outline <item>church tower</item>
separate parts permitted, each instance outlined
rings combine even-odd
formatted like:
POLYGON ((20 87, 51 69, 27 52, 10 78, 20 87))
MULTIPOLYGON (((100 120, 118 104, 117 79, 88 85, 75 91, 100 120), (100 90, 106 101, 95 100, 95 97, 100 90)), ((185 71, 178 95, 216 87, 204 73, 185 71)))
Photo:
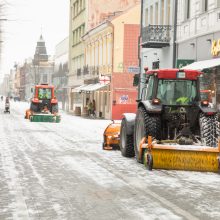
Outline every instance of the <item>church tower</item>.
POLYGON ((39 40, 37 41, 37 45, 35 51, 34 57, 32 61, 33 67, 33 74, 34 84, 43 84, 41 83, 47 84, 51 84, 51 78, 52 74, 54 71, 54 62, 51 60, 50 60, 48 55, 47 52, 44 39, 43 38, 42 34, 41 33, 39 40))
POLYGON ((37 45, 35 51, 33 63, 35 65, 39 65, 40 62, 46 62, 48 61, 48 57, 46 48, 44 39, 43 38, 41 34, 39 41, 38 39, 37 45))

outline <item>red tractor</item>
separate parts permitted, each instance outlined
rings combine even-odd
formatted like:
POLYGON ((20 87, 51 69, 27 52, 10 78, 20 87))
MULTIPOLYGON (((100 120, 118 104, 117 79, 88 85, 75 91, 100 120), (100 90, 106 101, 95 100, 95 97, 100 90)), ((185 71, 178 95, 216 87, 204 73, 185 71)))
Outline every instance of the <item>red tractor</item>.
POLYGON ((53 121, 57 122, 60 120, 60 116, 58 116, 58 101, 55 96, 54 90, 55 90, 54 86, 46 84, 42 84, 40 85, 36 85, 35 87, 34 96, 31 101, 30 110, 29 108, 26 112, 25 118, 34 121, 41 122, 39 121, 48 122, 53 122, 53 121))
POLYGON ((120 147, 122 155, 126 157, 131 157, 135 156, 137 161, 145 164, 148 169, 174 169, 187 170, 210 171, 219 172, 220 168, 220 145, 219 140, 220 132, 218 120, 217 110, 210 105, 208 100, 201 99, 200 83, 199 80, 202 72, 193 70, 165 69, 153 70, 149 71, 146 67, 146 81, 141 91, 140 98, 137 103, 137 114, 125 114, 121 124, 120 137, 120 147))

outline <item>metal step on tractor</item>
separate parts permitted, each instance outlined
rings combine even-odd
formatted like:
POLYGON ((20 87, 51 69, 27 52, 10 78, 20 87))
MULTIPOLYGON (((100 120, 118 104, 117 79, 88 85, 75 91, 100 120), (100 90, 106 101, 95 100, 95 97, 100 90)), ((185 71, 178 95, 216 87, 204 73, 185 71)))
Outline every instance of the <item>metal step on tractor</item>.
POLYGON ((191 70, 167 69, 151 70, 150 72, 146 67, 146 79, 144 87, 141 91, 140 98, 137 102, 137 114, 133 114, 125 113, 121 123, 120 134, 120 149, 123 156, 127 157, 131 157, 135 156, 137 161, 144 164, 149 170, 156 169, 170 169, 183 170, 206 171, 219 172, 220 161, 219 157, 220 153, 219 134, 220 132, 217 111, 210 105, 208 100, 201 100, 199 83, 202 72, 191 70))
POLYGON ((57 123, 61 121, 61 117, 58 113, 58 101, 55 96, 55 90, 54 86, 46 84, 42 84, 40 85, 36 85, 35 88, 34 92, 34 96, 31 101, 30 108, 31 109, 26 110, 25 119, 29 119, 32 122, 53 122, 57 123))

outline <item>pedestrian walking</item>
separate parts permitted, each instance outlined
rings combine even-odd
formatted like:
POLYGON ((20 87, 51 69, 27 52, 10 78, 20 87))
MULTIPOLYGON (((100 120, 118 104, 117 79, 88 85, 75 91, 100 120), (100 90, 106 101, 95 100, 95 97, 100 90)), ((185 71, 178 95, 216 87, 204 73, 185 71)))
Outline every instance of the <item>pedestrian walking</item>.
POLYGON ((96 104, 94 99, 93 98, 92 107, 92 112, 91 113, 94 118, 96 117, 96 104))
POLYGON ((93 103, 90 101, 88 105, 88 116, 90 117, 91 116, 93 107, 93 103))

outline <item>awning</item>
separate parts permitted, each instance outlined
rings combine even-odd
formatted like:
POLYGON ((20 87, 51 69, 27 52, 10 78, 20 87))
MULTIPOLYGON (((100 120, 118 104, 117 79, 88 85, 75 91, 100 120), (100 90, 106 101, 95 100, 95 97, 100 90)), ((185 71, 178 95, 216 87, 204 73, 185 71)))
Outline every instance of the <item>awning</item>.
POLYGON ((90 84, 85 87, 82 88, 81 91, 90 92, 98 90, 105 87, 109 85, 109 83, 107 84, 95 83, 97 84, 90 84))
POLYGON ((81 92, 82 88, 86 87, 88 85, 82 85, 77 87, 76 87, 72 89, 72 92, 78 93, 81 92))
POLYGON ((181 68, 184 69, 188 69, 197 70, 201 70, 214 67, 219 66, 220 66, 220 58, 216 58, 214 59, 201 61, 195 62, 184 67, 181 68))
POLYGON ((80 92, 84 92, 82 91, 86 92, 90 92, 98 90, 104 87, 109 85, 109 83, 107 84, 95 83, 97 84, 92 84, 82 85, 77 87, 73 89, 72 88, 72 92, 78 93, 80 92))

